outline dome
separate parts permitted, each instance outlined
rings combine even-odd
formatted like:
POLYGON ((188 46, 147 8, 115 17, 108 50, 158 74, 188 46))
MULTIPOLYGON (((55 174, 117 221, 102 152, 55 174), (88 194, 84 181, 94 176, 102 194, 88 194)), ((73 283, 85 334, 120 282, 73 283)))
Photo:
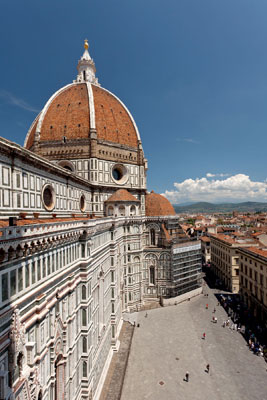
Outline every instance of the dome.
MULTIPOLYGON (((107 90, 101 87, 95 75, 96 70, 94 62, 91 58, 88 51, 88 42, 85 40, 85 50, 77 66, 78 72, 77 79, 72 83, 67 85, 52 95, 41 112, 36 118, 29 130, 25 140, 24 146, 28 149, 36 151, 37 147, 49 148, 46 155, 51 154, 51 145, 69 144, 70 147, 77 145, 77 141, 87 143, 92 139, 97 139, 99 143, 108 144, 113 144, 118 148, 126 148, 135 151, 141 146, 140 134, 132 116, 124 104, 113 94, 107 90)), ((67 151, 73 151, 73 148, 67 151)))
POLYGON ((168 199, 167 199, 163 196, 159 194, 154 193, 154 191, 151 191, 151 193, 146 194, 145 198, 146 216, 157 216, 166 215, 164 216, 172 215, 176 215, 175 211, 168 199))
POLYGON ((139 200, 131 194, 128 190, 124 189, 119 189, 106 200, 106 202, 138 202, 139 204, 139 200))
POLYGON ((107 90, 93 84, 82 82, 77 82, 66 86, 55 93, 48 101, 30 128, 26 138, 24 146, 29 150, 33 145, 36 138, 40 144, 53 141, 72 141, 90 138, 90 129, 97 130, 97 139, 107 142, 118 144, 137 149, 140 138, 138 130, 130 113, 122 102, 117 97, 107 90))

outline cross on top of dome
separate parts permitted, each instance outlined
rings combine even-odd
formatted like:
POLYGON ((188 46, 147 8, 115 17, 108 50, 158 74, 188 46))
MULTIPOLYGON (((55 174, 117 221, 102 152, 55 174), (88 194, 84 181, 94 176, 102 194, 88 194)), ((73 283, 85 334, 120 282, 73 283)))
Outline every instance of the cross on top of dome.
POLYGON ((89 46, 88 41, 86 38, 84 41, 84 52, 81 58, 78 63, 77 70, 78 68, 78 73, 77 77, 76 82, 87 82, 92 83, 99 86, 98 80, 95 76, 96 69, 95 66, 93 59, 91 58, 88 50, 89 46))

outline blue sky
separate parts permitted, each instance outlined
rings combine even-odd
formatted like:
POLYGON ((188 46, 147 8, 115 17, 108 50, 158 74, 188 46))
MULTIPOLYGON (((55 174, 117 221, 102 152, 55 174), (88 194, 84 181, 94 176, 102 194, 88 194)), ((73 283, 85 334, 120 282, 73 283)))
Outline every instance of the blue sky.
POLYGON ((202 200, 213 201, 267 201, 267 26, 266 22, 267 0, 111 0, 55 0, 38 1, 34 0, 2 0, 0 22, 1 52, 0 75, 0 135, 22 145, 27 131, 36 114, 55 91, 75 79, 77 62, 83 51, 82 45, 84 38, 88 38, 90 46, 89 51, 96 64, 98 78, 101 85, 115 93, 129 108, 139 128, 149 167, 148 176, 148 189, 164 194, 174 203, 202 200))

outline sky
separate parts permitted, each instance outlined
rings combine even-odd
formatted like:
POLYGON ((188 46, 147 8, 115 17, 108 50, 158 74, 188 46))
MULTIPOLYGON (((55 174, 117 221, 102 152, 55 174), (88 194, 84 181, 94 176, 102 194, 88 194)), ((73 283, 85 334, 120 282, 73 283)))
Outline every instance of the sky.
POLYGON ((88 38, 90 55, 94 59, 100 84, 118 96, 131 112, 139 129, 148 166, 148 189, 163 194, 172 202, 177 204, 194 201, 226 202, 257 201, 267 201, 267 6, 266 0, 78 0, 1 0, 0 31, 0 136, 22 145, 31 123, 53 93, 76 78, 78 60, 83 52, 83 39, 88 38))

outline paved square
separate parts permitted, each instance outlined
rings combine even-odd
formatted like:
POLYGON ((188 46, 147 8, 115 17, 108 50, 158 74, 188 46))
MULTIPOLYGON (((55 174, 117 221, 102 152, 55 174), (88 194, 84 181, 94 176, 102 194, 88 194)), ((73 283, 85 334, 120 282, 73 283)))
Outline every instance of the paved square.
POLYGON ((207 288, 209 295, 208 299, 202 295, 178 305, 148 311, 147 319, 145 316, 146 312, 139 312, 139 319, 140 327, 135 329, 122 392, 121 400, 141 400, 145 399, 162 400, 218 400, 267 400, 267 365, 262 357, 257 356, 250 352, 245 341, 240 333, 222 327, 223 320, 227 319, 227 315, 222 306, 217 307, 217 301, 212 290, 207 288), (214 307, 216 307, 217 324, 211 322, 214 307), (189 371, 189 382, 184 382, 185 372, 189 371), (210 373, 205 372, 205 366, 210 363, 210 373), (201 339, 204 332, 206 333, 206 340, 201 339), (205 308, 206 303, 209 303, 209 310, 205 308))

